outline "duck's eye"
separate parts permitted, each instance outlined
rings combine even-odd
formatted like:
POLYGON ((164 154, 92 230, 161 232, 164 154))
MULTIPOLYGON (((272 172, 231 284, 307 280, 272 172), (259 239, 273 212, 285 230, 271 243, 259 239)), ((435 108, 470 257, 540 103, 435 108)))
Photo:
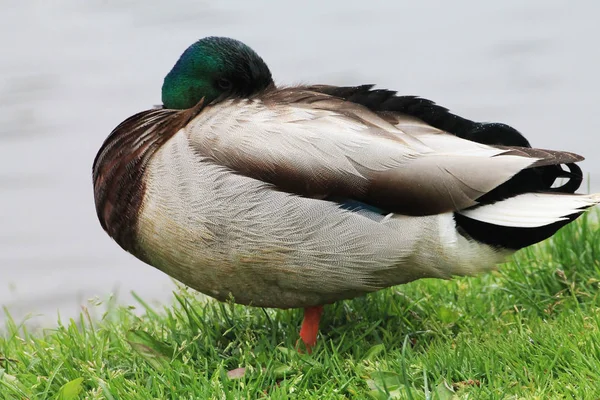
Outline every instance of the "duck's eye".
POLYGON ((232 82, 229 80, 225 78, 220 78, 217 82, 218 87, 224 90, 228 90, 232 88, 232 82))

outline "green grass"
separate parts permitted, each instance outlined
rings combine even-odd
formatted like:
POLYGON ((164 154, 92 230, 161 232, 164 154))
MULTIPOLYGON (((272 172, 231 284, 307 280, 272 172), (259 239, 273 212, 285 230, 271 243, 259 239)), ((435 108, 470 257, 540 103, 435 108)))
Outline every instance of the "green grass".
POLYGON ((425 399, 504 398, 546 399, 551 398, 600 399, 600 232, 589 216, 564 229, 550 241, 518 253, 513 262, 489 274, 450 281, 424 280, 326 307, 319 342, 312 356, 295 351, 302 311, 266 310, 200 300, 183 289, 176 295, 175 306, 155 311, 140 301, 146 312, 141 318, 128 308, 115 309, 99 321, 93 321, 84 312, 78 320, 60 324, 58 328, 32 334, 10 320, 0 341, 0 399, 183 399, 296 398, 300 399, 387 398, 425 399), (228 377, 240 371, 236 368, 246 368, 243 377, 228 377))

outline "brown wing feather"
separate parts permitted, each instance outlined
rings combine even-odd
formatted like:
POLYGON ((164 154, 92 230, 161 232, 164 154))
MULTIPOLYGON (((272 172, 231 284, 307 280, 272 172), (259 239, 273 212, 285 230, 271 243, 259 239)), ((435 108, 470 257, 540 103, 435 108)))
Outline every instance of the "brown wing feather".
POLYGON ((478 198, 506 181, 523 169, 539 161, 537 156, 543 156, 547 163, 557 163, 556 155, 539 151, 529 154, 526 150, 500 149, 464 140, 432 128, 426 133, 443 139, 442 151, 420 141, 419 135, 410 136, 363 106, 324 94, 307 91, 299 87, 271 91, 255 99, 231 100, 210 106, 186 128, 194 150, 200 155, 238 173, 272 184, 279 190, 314 198, 347 198, 357 200, 393 212, 409 215, 428 215, 458 210, 475 205, 478 198), (457 142, 448 146, 448 140, 457 142))
MULTIPOLYGON (((351 87, 343 87, 323 85, 309 86, 310 90, 330 95, 365 107, 402 129, 408 129, 409 134, 419 134, 433 127, 467 140, 493 146, 510 146, 516 148, 531 148, 529 141, 517 130, 505 124, 472 121, 454 114, 447 109, 430 100, 415 96, 398 95, 395 91, 384 89, 374 89, 372 85, 363 85, 351 87), (407 115, 422 121, 421 126, 406 123, 407 115)), ((541 192, 574 193, 581 185, 583 178, 581 170, 574 162, 581 161, 582 157, 567 152, 554 152, 555 157, 542 156, 542 160, 532 167, 522 171, 514 177, 480 199, 483 203, 491 203, 527 192, 541 192), (559 178, 567 178, 566 183, 556 187, 552 184, 559 178), (566 170, 560 165, 564 163, 566 170)), ((540 150, 549 154, 553 151, 540 150)), ((528 155, 534 153, 525 151, 528 155)))

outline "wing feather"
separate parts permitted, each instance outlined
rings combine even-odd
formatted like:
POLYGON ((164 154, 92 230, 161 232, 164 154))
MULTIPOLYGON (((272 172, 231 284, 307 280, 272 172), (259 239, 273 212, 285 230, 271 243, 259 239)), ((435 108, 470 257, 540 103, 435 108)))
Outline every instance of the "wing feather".
POLYGON ((391 212, 409 215, 428 215, 463 209, 477 204, 477 198, 505 182, 520 171, 540 162, 541 151, 533 154, 508 148, 499 148, 476 143, 450 135, 412 119, 406 119, 413 127, 412 136, 407 125, 394 125, 361 106, 322 94, 282 89, 259 98, 239 100, 229 100, 207 107, 185 128, 191 144, 198 154, 235 172, 261 180, 282 190, 300 195, 321 198, 330 196, 357 200, 391 212), (423 135, 415 134, 414 129, 424 131, 423 135))

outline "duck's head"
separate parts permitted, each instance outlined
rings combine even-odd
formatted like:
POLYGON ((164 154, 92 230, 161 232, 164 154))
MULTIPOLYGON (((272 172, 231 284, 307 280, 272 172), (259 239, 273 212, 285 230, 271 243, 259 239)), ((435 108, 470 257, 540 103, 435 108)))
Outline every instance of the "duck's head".
POLYGON ((219 97, 247 97, 266 89, 273 84, 270 70, 260 56, 249 47, 241 42, 233 39, 221 37, 207 37, 196 42, 186 49, 170 72, 166 75, 162 88, 162 101, 165 108, 174 109, 185 109, 193 107, 203 98, 206 105, 219 97))

